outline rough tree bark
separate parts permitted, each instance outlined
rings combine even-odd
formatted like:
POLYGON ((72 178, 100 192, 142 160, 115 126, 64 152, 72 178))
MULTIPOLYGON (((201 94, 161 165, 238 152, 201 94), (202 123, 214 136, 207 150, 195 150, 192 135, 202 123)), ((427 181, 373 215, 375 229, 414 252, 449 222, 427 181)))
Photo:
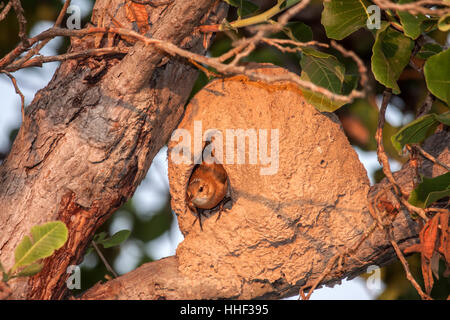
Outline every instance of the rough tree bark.
MULTIPOLYGON (((14 279, 11 284, 15 298, 48 299, 65 298, 69 294, 65 285, 67 265, 78 264, 96 229, 125 201, 129 198, 145 175, 155 154, 167 140, 183 114, 183 107, 197 74, 195 70, 183 60, 170 58, 150 47, 137 43, 123 60, 107 60, 106 69, 97 76, 92 64, 69 61, 62 64, 47 87, 40 91, 27 109, 25 121, 7 159, 0 168, 0 259, 8 269, 13 263, 13 249, 33 225, 57 219, 67 223, 70 239, 55 255, 45 260, 44 270, 30 279, 14 279)), ((229 213, 214 224, 215 218, 207 219, 204 234, 190 226, 194 218, 184 207, 184 191, 191 167, 185 166, 171 172, 172 205, 179 216, 181 228, 187 238, 175 256, 146 264, 127 274, 103 284, 97 284, 81 297, 87 299, 130 299, 267 298, 285 297, 295 294, 300 286, 311 285, 340 249, 346 251, 346 238, 363 235, 373 222, 366 211, 366 203, 389 187, 385 180, 368 191, 367 179, 357 176, 361 188, 347 189, 349 198, 341 199, 333 188, 324 208, 309 208, 311 213, 303 217, 292 207, 278 215, 274 214, 285 195, 276 192, 284 190, 280 179, 271 191, 281 196, 276 207, 262 205, 253 209, 245 203, 256 203, 255 195, 235 187, 253 182, 253 193, 258 184, 242 171, 227 166, 232 183, 234 203, 229 213), (355 227, 349 235, 345 234, 349 229, 335 230, 324 247, 318 238, 325 233, 324 226, 339 227, 339 219, 333 222, 334 214, 344 202, 346 208, 356 202, 355 227), (257 243, 238 243, 253 231, 251 223, 265 218, 258 235, 268 234, 266 241, 249 237, 257 243), (294 257, 295 262, 286 267, 286 259, 281 266, 273 258, 279 246, 282 259, 294 257), (245 271, 245 256, 262 258, 262 262, 245 271), (293 249, 303 248, 298 243, 312 241, 306 257, 293 249), (227 259, 232 263, 237 262, 237 268, 225 268, 227 259), (315 218, 324 220, 315 229, 315 218), (241 230, 235 228, 240 223, 249 228, 241 230), (295 265, 301 261, 308 261, 308 266, 295 265), (287 248, 291 245, 290 257, 285 255, 287 248), (329 242, 337 239, 342 241, 334 244, 329 242), (275 229, 267 229, 272 222, 275 229), (220 233, 225 225, 223 237, 220 233), (281 237, 276 239, 279 229, 281 237)), ((168 40, 197 52, 204 51, 201 37, 195 36, 193 30, 199 23, 218 23, 224 16, 226 8, 222 3, 210 0, 187 1, 174 0, 169 6, 149 7, 152 37, 168 40)), ((396 258, 382 231, 374 231, 354 256, 347 256, 339 269, 328 274, 321 283, 332 284, 343 278, 357 276, 370 264, 384 265, 396 258)), ((400 211, 394 225, 394 236, 402 248, 417 241, 418 227, 406 211, 400 211)), ((126 27, 132 28, 123 11, 123 0, 97 0, 93 17, 102 17, 103 23, 111 21, 106 10, 126 27)), ((440 132, 428 140, 424 148, 444 162, 449 163, 448 148, 450 138, 447 132, 440 132)), ((300 95, 287 90, 290 99, 304 105, 310 117, 318 117, 342 142, 343 136, 334 117, 323 115, 303 103, 300 95)), ((409 191, 415 171, 408 164, 395 175, 400 185, 409 191)), ((305 173, 295 170, 282 173, 305 178, 314 168, 305 173)), ((87 37, 76 43, 80 46, 92 45, 94 37, 87 37)), ((335 168, 343 162, 318 164, 335 168)), ((289 157, 303 159, 302 153, 294 153, 289 157)), ((285 115, 294 112, 294 104, 289 106, 285 115)), ((435 166, 425 162, 424 168, 435 170, 435 166)), ((352 162, 360 173, 362 165, 352 162)), ((288 118, 279 116, 278 125, 288 118)), ((210 118, 210 125, 219 125, 210 118)))
MULTIPOLYGON (((184 106, 197 75, 197 71, 187 61, 175 58, 169 60, 165 54, 141 43, 136 43, 130 53, 122 60, 108 60, 104 75, 94 83, 92 65, 73 60, 62 63, 48 85, 37 93, 32 103, 27 107, 25 120, 6 160, 0 167, 0 259, 7 269, 13 264, 15 247, 32 226, 51 220, 62 220, 69 228, 69 241, 50 259, 46 259, 43 271, 30 279, 16 279, 10 282, 15 298, 50 299, 63 298, 68 293, 65 284, 67 266, 79 263, 86 247, 98 227, 122 204, 129 198, 144 177, 155 155, 165 143, 180 119, 184 106)), ((167 40, 198 53, 204 53, 203 38, 193 31, 200 24, 219 23, 225 16, 227 7, 222 2, 214 0, 185 1, 175 0, 168 5, 156 7, 146 6, 149 13, 152 37, 167 40)), ((93 24, 101 21, 104 26, 112 25, 110 14, 125 27, 132 29, 134 25, 126 19, 124 0, 97 0, 93 14, 93 24)), ((75 50, 92 46, 94 41, 93 35, 76 42, 75 50)))

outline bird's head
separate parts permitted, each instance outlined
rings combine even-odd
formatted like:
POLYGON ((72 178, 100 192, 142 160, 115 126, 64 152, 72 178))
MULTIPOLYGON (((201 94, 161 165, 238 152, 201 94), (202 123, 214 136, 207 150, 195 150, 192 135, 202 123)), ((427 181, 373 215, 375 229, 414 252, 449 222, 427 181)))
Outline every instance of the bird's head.
POLYGON ((196 207, 201 208, 207 207, 210 201, 214 194, 213 188, 209 182, 203 179, 193 179, 190 183, 187 190, 187 201, 193 203, 196 207))

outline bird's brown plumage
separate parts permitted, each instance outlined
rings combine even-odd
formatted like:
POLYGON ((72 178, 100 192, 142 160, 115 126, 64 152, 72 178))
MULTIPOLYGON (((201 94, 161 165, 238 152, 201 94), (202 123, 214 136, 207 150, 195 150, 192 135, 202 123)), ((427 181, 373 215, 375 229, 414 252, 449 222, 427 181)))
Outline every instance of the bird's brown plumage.
POLYGON ((186 200, 189 208, 197 214, 201 228, 201 210, 206 209, 211 209, 217 206, 226 196, 228 185, 227 174, 224 168, 221 164, 203 162, 195 168, 190 178, 187 190, 186 200))

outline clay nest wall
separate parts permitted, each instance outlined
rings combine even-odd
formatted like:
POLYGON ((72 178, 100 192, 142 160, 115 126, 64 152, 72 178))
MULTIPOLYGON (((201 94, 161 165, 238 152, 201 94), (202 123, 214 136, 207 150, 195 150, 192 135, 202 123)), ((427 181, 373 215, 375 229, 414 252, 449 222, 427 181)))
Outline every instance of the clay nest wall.
MULTIPOLYGON (((187 277, 201 276, 201 280, 223 291, 223 296, 231 297, 235 294, 242 298, 259 296, 255 292, 260 284, 262 293, 264 286, 284 286, 288 292, 280 296, 296 294, 292 289, 304 284, 320 275, 333 255, 358 241, 372 222, 367 206, 367 195, 370 187, 366 172, 345 135, 337 117, 331 113, 321 113, 305 101, 300 90, 289 83, 266 84, 249 80, 243 77, 214 80, 193 97, 178 128, 189 133, 190 139, 173 136, 168 150, 170 188, 172 208, 177 215, 180 228, 186 239, 177 247, 178 270, 187 277), (227 203, 226 210, 217 221, 217 212, 211 212, 209 217, 203 219, 203 232, 195 221, 196 217, 186 205, 186 188, 195 163, 175 163, 172 152, 178 154, 181 146, 193 151, 191 161, 195 155, 194 144, 200 141, 194 129, 199 130, 200 122, 202 135, 210 128, 223 134, 223 165, 228 174, 232 202, 227 203), (269 168, 270 164, 261 162, 259 154, 263 148, 257 147, 257 164, 250 163, 249 138, 245 144, 245 163, 238 165, 235 154, 234 164, 227 162, 226 139, 230 129, 255 129, 258 143, 263 140, 260 129, 267 130, 267 143, 262 145, 272 157, 272 169, 276 166, 274 157, 278 157, 277 169, 270 174, 262 174, 261 168, 269 168), (278 129, 278 151, 271 155, 271 139, 277 135, 273 129, 278 129)), ((366 259, 374 247, 386 245, 379 237, 370 237, 348 262, 352 269, 356 268, 354 262, 358 259, 366 259)), ((271 73, 282 73, 283 69, 268 65, 258 66, 260 72, 271 73)), ((396 224, 407 228, 407 218, 403 217, 396 224)), ((417 230, 410 229, 409 233, 414 234, 417 230)))

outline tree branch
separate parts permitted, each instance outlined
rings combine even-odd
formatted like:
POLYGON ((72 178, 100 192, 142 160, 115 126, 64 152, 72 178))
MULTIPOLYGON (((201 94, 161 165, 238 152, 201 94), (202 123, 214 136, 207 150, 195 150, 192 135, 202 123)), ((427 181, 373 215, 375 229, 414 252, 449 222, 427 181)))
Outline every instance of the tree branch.
POLYGON ((414 15, 420 14, 436 16, 442 16, 450 12, 450 5, 448 2, 440 0, 422 0, 416 1, 412 3, 406 3, 400 4, 387 0, 374 0, 374 3, 377 4, 380 8, 385 10, 388 9, 400 11, 406 11, 414 15), (428 8, 426 6, 432 6, 445 7, 444 9, 428 8))
MULTIPOLYGON (((85 80, 97 72, 95 61, 89 60, 83 65, 72 59, 63 62, 46 88, 38 92, 33 101, 26 109, 26 116, 7 159, 0 166, 0 225, 5 226, 0 236, 0 259, 6 268, 13 264, 14 250, 24 234, 28 233, 31 226, 50 220, 62 220, 69 228, 69 239, 65 246, 44 262, 44 268, 39 274, 29 279, 17 278, 9 282, 15 299, 61 299, 68 293, 65 283, 67 266, 78 264, 83 257, 83 253, 97 229, 119 207, 129 198, 145 175, 153 158, 167 140, 180 119, 185 104, 197 75, 196 69, 178 59, 168 59, 164 53, 138 41, 122 60, 104 59, 104 75, 94 79, 96 86, 85 80), (30 190, 42 190, 37 193, 30 190)), ((174 1, 167 7, 148 7, 153 36, 199 53, 205 53, 201 37, 192 33, 200 23, 216 23, 225 17, 227 5, 213 0, 187 1, 174 1)), ((0 61, 1 69, 5 68, 18 58, 26 50, 40 41, 50 38, 57 33, 71 35, 77 30, 56 31, 63 29, 54 28, 29 39, 26 44, 22 43, 0 61)), ((119 12, 125 10, 122 0, 97 0, 94 8, 95 18, 106 12, 119 12)), ((73 40, 71 50, 78 51, 100 49, 91 46, 94 36, 89 31, 81 44, 89 47, 81 49, 73 40)), ((123 19, 124 26, 131 29, 131 23, 123 19)))

